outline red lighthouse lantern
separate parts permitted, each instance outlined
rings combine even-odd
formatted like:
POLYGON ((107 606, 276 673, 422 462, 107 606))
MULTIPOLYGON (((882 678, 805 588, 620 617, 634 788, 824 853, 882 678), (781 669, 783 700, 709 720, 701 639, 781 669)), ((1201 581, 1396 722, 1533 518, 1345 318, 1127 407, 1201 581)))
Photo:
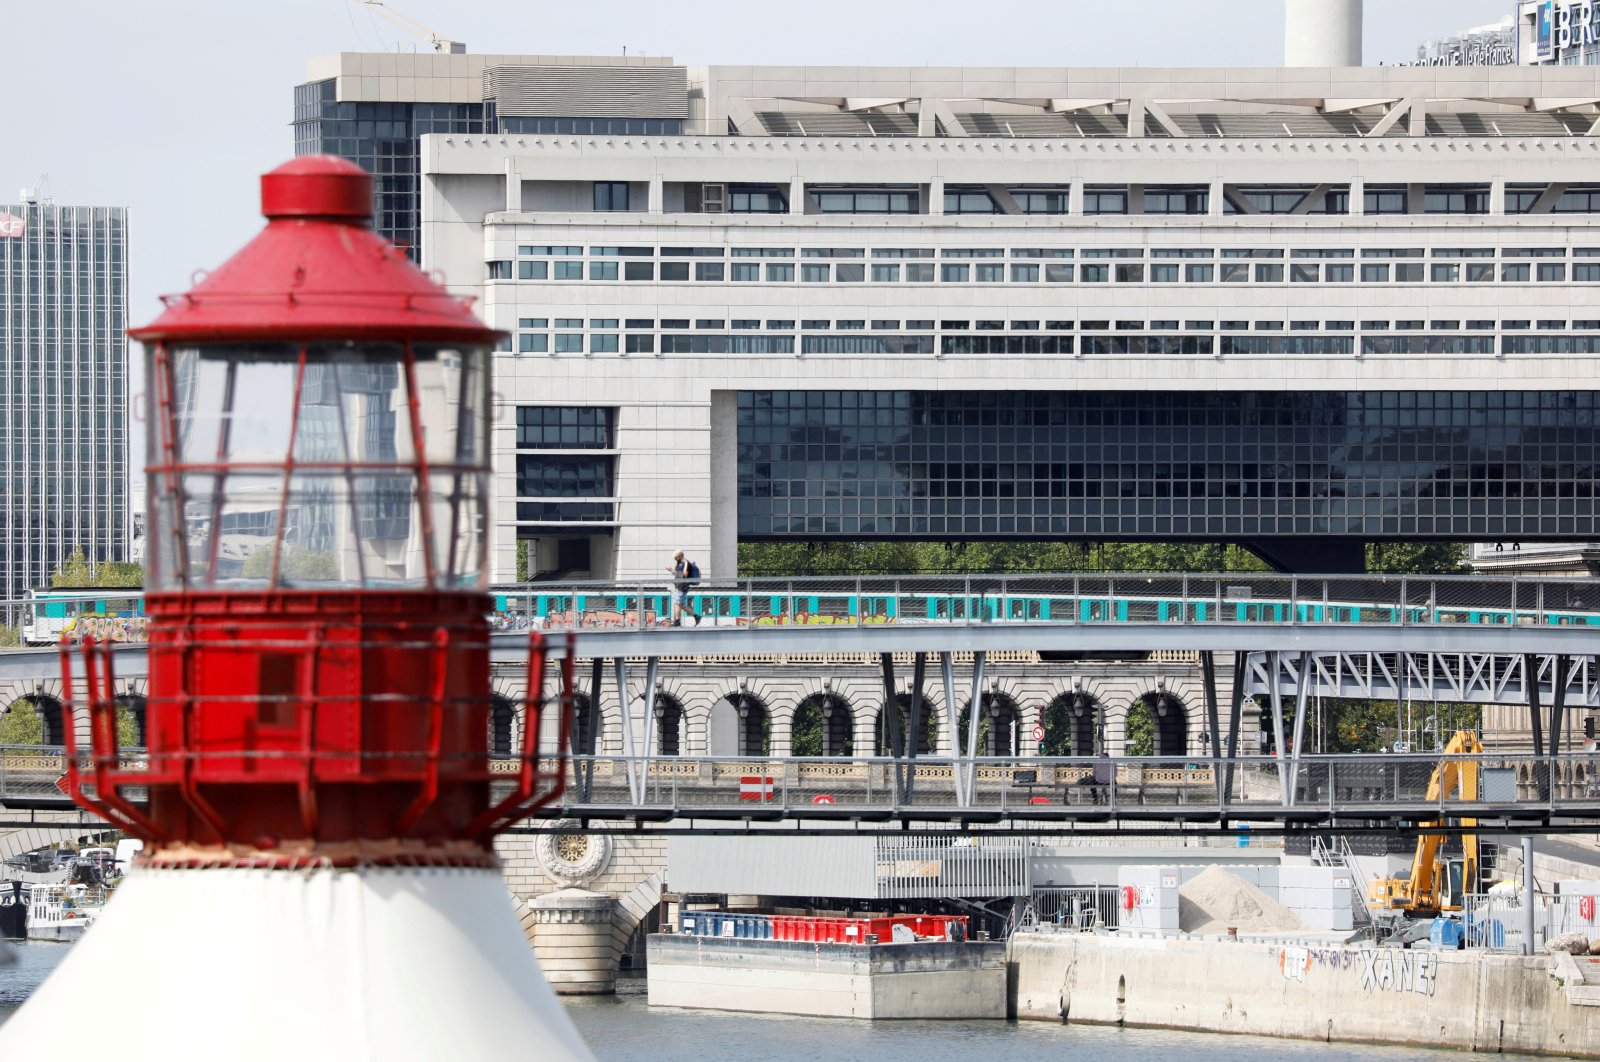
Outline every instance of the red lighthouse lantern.
MULTIPOLYGON (((538 972, 501 885, 491 842, 498 831, 561 792, 573 656, 567 646, 553 756, 539 758, 545 645, 530 643, 521 758, 490 762, 489 601, 485 589, 491 348, 498 335, 370 228, 372 177, 342 160, 309 156, 262 177, 264 232, 133 336, 146 346, 148 408, 147 753, 135 759, 117 747, 112 652, 86 639, 80 682, 64 649, 63 678, 88 726, 93 753, 86 767, 69 747, 69 786, 76 800, 146 842, 144 870, 129 878, 72 958, 114 965, 130 934, 170 921, 178 894, 190 917, 252 919, 251 906, 269 902, 275 917, 317 921, 327 939, 281 924, 228 959, 276 969, 297 945, 304 970, 274 991, 303 1002, 310 1033, 335 1027, 352 1053, 371 1054, 370 1023, 444 1023, 447 1038, 418 1029, 390 1037, 374 1057, 480 1057, 461 1043, 458 1022, 502 1028, 474 1033, 485 1056, 544 1032, 543 1055, 580 1058, 585 1052, 538 972), (407 993, 434 978, 464 979, 520 1016, 447 1014, 407 993), (389 1001, 318 981, 343 963, 367 964, 381 952, 412 971, 389 1001), (415 924, 389 923, 409 909, 415 924)), ((74 962, 69 962, 0 1033, 0 1045, 19 1043, 74 962)), ((205 995, 212 989, 173 970, 162 991, 205 995)), ((149 1057, 190 1057, 164 1036, 149 1057)), ((163 978, 127 970, 155 993, 163 978)), ((231 1006, 222 998, 205 1010, 220 1021, 231 1006)))

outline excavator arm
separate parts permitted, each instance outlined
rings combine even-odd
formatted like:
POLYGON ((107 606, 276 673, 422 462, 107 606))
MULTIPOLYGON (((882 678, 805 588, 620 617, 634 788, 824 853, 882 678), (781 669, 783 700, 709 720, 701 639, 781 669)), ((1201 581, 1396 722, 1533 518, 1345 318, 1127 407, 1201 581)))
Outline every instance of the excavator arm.
MULTIPOLYGON (((1445 904, 1442 898, 1453 891, 1448 865, 1439 858, 1445 839, 1441 833, 1424 833, 1417 840, 1409 878, 1378 879, 1369 889, 1369 901, 1373 906, 1403 910, 1408 914, 1432 914, 1455 904, 1445 904)), ((1479 766, 1477 762, 1459 760, 1452 757, 1480 754, 1483 748, 1475 732, 1463 730, 1456 733, 1441 752, 1442 758, 1430 779, 1427 794, 1428 801, 1435 804, 1453 794, 1461 800, 1476 801, 1479 795, 1479 766)), ((1463 857, 1462 888, 1469 888, 1478 876, 1479 857, 1476 833, 1464 833, 1462 837, 1463 857)), ((1449 824, 1445 818, 1422 823, 1423 828, 1440 828, 1449 824)), ((1459 824, 1464 827, 1476 826, 1476 819, 1461 819, 1459 824)))

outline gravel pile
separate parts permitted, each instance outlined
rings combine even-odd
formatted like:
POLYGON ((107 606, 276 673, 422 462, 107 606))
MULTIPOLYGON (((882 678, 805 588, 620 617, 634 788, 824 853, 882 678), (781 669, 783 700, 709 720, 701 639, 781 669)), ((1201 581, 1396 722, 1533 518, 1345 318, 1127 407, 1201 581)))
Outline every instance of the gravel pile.
POLYGON ((1304 925, 1297 916, 1254 885, 1214 864, 1181 887, 1179 905, 1180 929, 1185 932, 1212 935, 1222 935, 1231 927, 1242 933, 1262 933, 1305 929, 1304 925))

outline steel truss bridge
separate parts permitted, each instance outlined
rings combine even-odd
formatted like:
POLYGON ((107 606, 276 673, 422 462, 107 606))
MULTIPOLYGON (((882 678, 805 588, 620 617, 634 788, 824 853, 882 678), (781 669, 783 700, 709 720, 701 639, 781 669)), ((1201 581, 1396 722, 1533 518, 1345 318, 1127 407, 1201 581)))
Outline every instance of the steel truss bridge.
MULTIPOLYGON (((1115 575, 753 581, 696 588, 690 599, 708 618, 702 627, 667 626, 668 594, 658 585, 541 586, 499 591, 492 659, 507 666, 525 660, 525 629, 577 629, 576 652, 590 667, 588 735, 598 734, 599 695, 608 669, 617 690, 630 689, 629 670, 652 690, 662 659, 732 659, 802 654, 873 654, 881 661, 886 701, 899 696, 894 669, 908 665, 914 676, 905 718, 886 712, 890 756, 817 760, 656 756, 655 717, 642 698, 622 697, 621 756, 599 756, 593 747, 573 748, 566 795, 552 816, 679 825, 717 820, 791 822, 800 828, 926 823, 957 825, 1138 828, 1140 824, 1257 824, 1277 828, 1392 829, 1472 817, 1506 830, 1596 828, 1600 815, 1595 756, 1559 745, 1567 712, 1600 706, 1600 581, 1477 578, 1115 575), (1204 756, 990 759, 979 756, 979 712, 959 720, 956 705, 980 702, 990 652, 1129 653, 1156 649, 1197 652, 1204 680, 1204 756), (1532 752, 1475 756, 1484 782, 1475 800, 1428 789, 1438 756, 1302 755, 1306 711, 1285 712, 1285 702, 1317 695, 1387 700, 1418 699, 1527 706, 1532 752), (922 689, 930 665, 944 689, 941 730, 954 736, 954 756, 928 756, 910 739, 924 724, 922 689), (1237 741, 1248 695, 1267 701, 1277 749, 1291 750, 1285 758, 1245 756, 1237 741), (1234 668, 1227 704, 1219 699, 1218 664, 1234 668)), ((48 802, 62 763, 56 750, 0 750, 0 804, 48 802)), ((22 686, 60 672, 55 650, 0 652, 0 680, 22 686)), ((119 646, 115 671, 122 678, 143 676, 142 645, 119 646)))

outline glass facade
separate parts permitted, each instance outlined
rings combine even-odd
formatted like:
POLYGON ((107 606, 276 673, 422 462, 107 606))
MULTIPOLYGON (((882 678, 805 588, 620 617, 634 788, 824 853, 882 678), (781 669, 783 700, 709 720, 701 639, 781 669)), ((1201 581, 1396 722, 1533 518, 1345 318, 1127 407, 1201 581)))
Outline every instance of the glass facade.
POLYGON ((0 206, 0 210, 22 221, 20 230, 0 238, 0 492, 0 597, 17 598, 27 589, 48 587, 51 572, 80 547, 90 563, 127 559, 130 542, 126 310, 128 254, 126 209, 77 207, 32 202, 0 206))
POLYGON ((334 79, 298 85, 294 91, 295 155, 324 153, 350 160, 372 173, 375 179, 375 229, 407 250, 413 260, 419 260, 420 232, 420 136, 427 133, 481 133, 494 130, 494 103, 338 102, 334 79))
POLYGON ((517 520, 523 531, 577 524, 610 524, 615 520, 617 410, 612 407, 564 406, 519 406, 516 410, 517 443, 515 488, 517 497, 517 520))
POLYGON ((781 391, 738 393, 738 534, 757 539, 909 536, 938 539, 1061 537, 1128 539, 1171 536, 1238 540, 1319 534, 1373 540, 1419 537, 1566 538, 1600 536, 1594 485, 1600 442, 1600 392, 1060 392, 781 391))

